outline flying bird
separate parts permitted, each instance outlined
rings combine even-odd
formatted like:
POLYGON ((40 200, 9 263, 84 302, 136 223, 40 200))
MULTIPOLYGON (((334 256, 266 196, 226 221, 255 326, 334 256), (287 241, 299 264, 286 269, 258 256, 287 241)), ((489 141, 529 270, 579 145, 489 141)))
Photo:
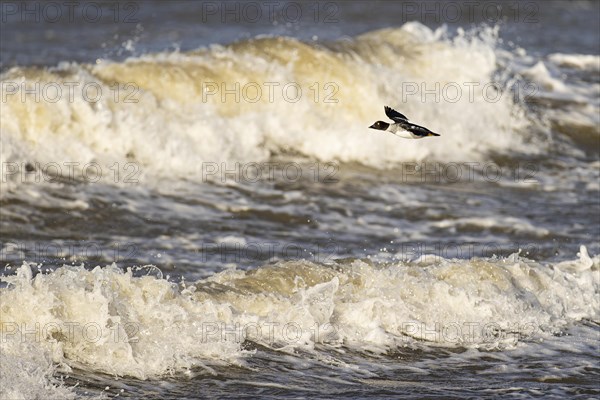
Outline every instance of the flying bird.
POLYGON ((390 132, 400 137, 411 139, 420 139, 429 136, 440 136, 439 134, 435 133, 424 127, 409 122, 407 117, 395 110, 385 105, 384 109, 387 116, 395 122, 391 124, 383 121, 377 121, 368 128, 386 131, 390 132))

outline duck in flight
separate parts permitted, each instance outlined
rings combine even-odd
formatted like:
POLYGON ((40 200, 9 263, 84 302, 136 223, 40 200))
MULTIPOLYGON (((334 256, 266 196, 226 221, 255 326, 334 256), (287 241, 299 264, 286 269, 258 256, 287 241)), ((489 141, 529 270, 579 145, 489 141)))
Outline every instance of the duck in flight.
POLYGON ((387 116, 395 122, 391 124, 383 121, 378 121, 373 124, 369 128, 386 131, 390 132, 400 137, 411 139, 420 139, 429 136, 440 136, 439 134, 435 133, 424 127, 409 122, 407 117, 395 110, 385 105, 384 109, 387 116))

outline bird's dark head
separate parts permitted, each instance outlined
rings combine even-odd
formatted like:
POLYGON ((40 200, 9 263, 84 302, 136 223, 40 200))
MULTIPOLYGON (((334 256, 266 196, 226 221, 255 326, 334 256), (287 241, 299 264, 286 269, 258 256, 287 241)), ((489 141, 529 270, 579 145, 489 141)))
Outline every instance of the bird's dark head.
POLYGON ((373 129, 382 130, 387 130, 390 125, 389 123, 381 121, 378 121, 369 127, 369 128, 373 129))

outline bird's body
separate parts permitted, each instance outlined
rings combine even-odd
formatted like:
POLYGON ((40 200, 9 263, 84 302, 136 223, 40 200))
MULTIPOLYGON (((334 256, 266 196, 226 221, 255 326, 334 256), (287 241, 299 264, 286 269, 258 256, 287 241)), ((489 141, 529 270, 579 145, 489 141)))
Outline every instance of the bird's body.
POLYGON ((408 130, 396 123, 392 124, 391 123, 387 130, 386 131, 390 132, 397 136, 404 138, 411 139, 419 139, 425 137, 423 136, 419 136, 408 130))
POLYGON ((385 106, 384 108, 386 115, 395 122, 391 124, 386 122, 380 121, 375 122, 370 128, 374 129, 387 131, 401 137, 411 139, 420 139, 429 136, 440 136, 439 134, 435 133, 424 127, 409 122, 407 117, 400 113, 389 107, 385 106))

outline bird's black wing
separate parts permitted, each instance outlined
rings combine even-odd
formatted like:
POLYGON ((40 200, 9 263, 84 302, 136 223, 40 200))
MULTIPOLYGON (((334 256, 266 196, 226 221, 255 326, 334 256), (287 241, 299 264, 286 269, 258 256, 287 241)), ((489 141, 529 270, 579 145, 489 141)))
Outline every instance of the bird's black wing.
POLYGON ((423 137, 430 136, 440 136, 439 134, 435 133, 424 127, 414 124, 407 122, 400 122, 399 120, 398 124, 404 129, 411 132, 412 133, 417 136, 423 137))
POLYGON ((402 114, 391 108, 387 106, 384 106, 384 109, 387 116, 392 120, 396 122, 408 121, 408 118, 402 114))

